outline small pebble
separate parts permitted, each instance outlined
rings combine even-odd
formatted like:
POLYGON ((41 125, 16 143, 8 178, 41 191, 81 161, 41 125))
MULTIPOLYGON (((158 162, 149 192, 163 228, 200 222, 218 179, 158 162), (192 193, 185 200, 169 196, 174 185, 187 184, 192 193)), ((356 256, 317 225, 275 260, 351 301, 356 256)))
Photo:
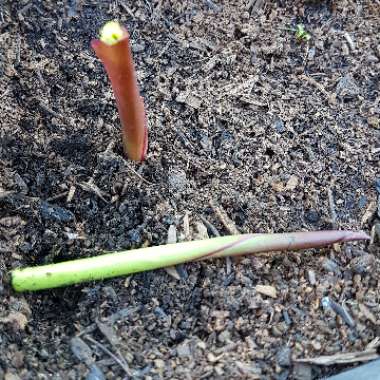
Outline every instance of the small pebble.
POLYGON ((105 376, 98 366, 96 364, 92 364, 90 367, 90 371, 87 376, 86 379, 87 380, 104 380, 106 379, 105 376))
POLYGON ((366 206, 367 202, 367 197, 363 195, 359 198, 358 206, 361 210, 362 209, 366 206))
POLYGON ((284 133, 286 130, 284 123, 280 118, 277 118, 274 123, 274 127, 278 133, 284 133))
POLYGON ((42 348, 38 353, 40 358, 44 360, 48 359, 49 357, 49 352, 44 348, 42 348))
POLYGON ((157 306, 153 311, 155 315, 159 318, 163 320, 167 320, 168 318, 168 316, 161 307, 157 306))
POLYGON ((322 266, 326 271, 336 273, 334 274, 338 274, 340 273, 340 269, 338 264, 334 261, 326 258, 323 261, 322 266))
POLYGON ((176 350, 179 357, 183 357, 187 356, 187 357, 191 356, 191 353, 190 348, 187 342, 181 343, 183 344, 178 345, 176 350))
POLYGON ((312 368, 309 364, 305 363, 297 363, 294 365, 293 374, 293 378, 296 380, 312 380, 312 368))
POLYGON ((57 238, 57 234, 53 231, 49 229, 46 229, 43 234, 42 238, 45 244, 51 244, 55 243, 57 238))
POLYGON ((59 222, 66 223, 70 222, 74 220, 74 214, 68 210, 59 206, 49 204, 48 202, 42 202, 40 206, 40 210, 42 218, 46 220, 49 220, 55 222, 59 222))
POLYGON ((357 95, 360 94, 360 89, 357 84, 354 80, 350 75, 345 75, 347 76, 342 77, 339 81, 336 88, 336 92, 339 96, 343 96, 352 97, 357 95))
POLYGON ((287 325, 290 325, 292 322, 290 317, 287 311, 288 310, 284 310, 282 311, 284 319, 284 320, 287 325))
POLYGON ((309 60, 313 60, 315 56, 316 52, 316 50, 313 46, 311 49, 310 47, 308 54, 308 58, 309 60))
POLYGON ((309 282, 311 285, 315 285, 316 283, 316 276, 314 271, 312 270, 308 270, 308 278, 309 282))
POLYGON ((169 184, 169 187, 172 192, 181 192, 185 190, 187 186, 187 180, 186 173, 182 170, 174 170, 169 172, 169 176, 168 180, 169 184))
POLYGON ((32 251, 33 248, 31 244, 27 242, 23 242, 19 247, 19 249, 22 253, 26 254, 32 251))
POLYGON ((140 53, 144 51, 145 49, 145 48, 144 44, 139 44, 137 43, 132 45, 132 49, 133 53, 140 53))
POLYGON ((78 337, 75 337, 70 340, 70 348, 73 354, 80 362, 84 362, 88 365, 90 365, 92 361, 92 350, 82 339, 78 337))
POLYGON ((279 366, 284 367, 289 367, 291 364, 291 350, 289 347, 285 346, 284 346, 277 351, 276 356, 276 360, 279 366))
POLYGON ((286 370, 282 371, 280 374, 275 376, 275 380, 286 380, 290 379, 290 372, 287 368, 286 370))
POLYGON ((305 213, 305 217, 308 222, 315 224, 319 222, 320 218, 320 217, 319 213, 315 210, 309 210, 305 213))
POLYGON ((371 270, 375 261, 375 256, 371 254, 362 254, 364 255, 353 258, 350 262, 350 267, 355 274, 362 274, 369 273, 371 270))

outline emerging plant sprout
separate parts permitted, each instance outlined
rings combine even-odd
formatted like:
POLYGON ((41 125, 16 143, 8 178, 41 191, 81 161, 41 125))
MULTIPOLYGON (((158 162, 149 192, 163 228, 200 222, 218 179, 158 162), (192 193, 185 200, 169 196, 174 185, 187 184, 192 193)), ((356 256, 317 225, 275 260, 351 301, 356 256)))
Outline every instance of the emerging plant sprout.
POLYGON ((296 37, 299 42, 305 41, 306 42, 310 40, 311 39, 311 35, 305 30, 303 24, 298 24, 296 27, 295 31, 296 37))
POLYGON ((64 262, 56 264, 12 270, 11 275, 13 288, 17 291, 32 291, 70 285, 87 281, 98 280, 150 270, 198 260, 231 256, 235 256, 273 251, 287 251, 311 248, 317 248, 337 243, 358 240, 366 240, 370 238, 363 232, 337 231, 318 231, 316 232, 304 232, 277 234, 251 234, 227 236, 210 239, 158 246, 106 254, 95 257, 64 262))
POLYGON ((129 158, 136 161, 140 161, 144 160, 146 155, 148 142, 146 119, 143 100, 140 94, 137 82, 134 65, 129 40, 129 35, 126 29, 116 22, 112 21, 105 24, 100 33, 100 39, 91 41, 91 45, 99 59, 102 61, 112 85, 122 126, 122 134, 124 151, 129 158))

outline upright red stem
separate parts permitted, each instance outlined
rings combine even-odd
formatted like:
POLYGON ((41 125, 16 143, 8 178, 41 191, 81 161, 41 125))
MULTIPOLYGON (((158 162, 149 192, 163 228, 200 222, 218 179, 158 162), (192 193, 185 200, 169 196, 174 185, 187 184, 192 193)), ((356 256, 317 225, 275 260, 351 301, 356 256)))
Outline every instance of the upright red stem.
POLYGON ((122 37, 112 44, 108 44, 100 40, 95 40, 91 41, 91 45, 99 59, 101 60, 105 68, 111 83, 115 97, 122 126, 122 134, 124 151, 130 159, 138 161, 144 160, 147 152, 148 138, 145 112, 143 99, 140 95, 136 77, 134 64, 131 51, 129 39, 129 35, 126 29, 122 28, 122 37))

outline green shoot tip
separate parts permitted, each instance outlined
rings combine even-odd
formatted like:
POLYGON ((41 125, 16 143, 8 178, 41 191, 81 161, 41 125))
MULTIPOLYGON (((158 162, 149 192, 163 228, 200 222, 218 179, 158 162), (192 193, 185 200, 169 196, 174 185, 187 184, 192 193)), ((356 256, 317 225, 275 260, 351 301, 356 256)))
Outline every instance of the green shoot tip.
POLYGON ((126 34, 125 30, 118 22, 114 21, 109 21, 101 28, 100 33, 100 40, 104 43, 108 45, 113 45, 117 43, 124 38, 126 34))

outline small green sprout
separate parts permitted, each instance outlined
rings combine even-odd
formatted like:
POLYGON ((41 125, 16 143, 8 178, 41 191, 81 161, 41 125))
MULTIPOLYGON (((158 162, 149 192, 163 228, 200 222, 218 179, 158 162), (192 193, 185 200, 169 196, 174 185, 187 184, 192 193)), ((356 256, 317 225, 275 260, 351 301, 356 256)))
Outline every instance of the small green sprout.
POLYGON ((125 32, 118 22, 114 21, 110 21, 105 24, 102 28, 100 32, 100 40, 105 43, 109 45, 113 45, 115 44, 125 37, 125 32))
POLYGON ((297 24, 296 29, 294 30, 296 37, 299 42, 306 42, 310 40, 311 39, 311 35, 305 30, 303 24, 297 24))

